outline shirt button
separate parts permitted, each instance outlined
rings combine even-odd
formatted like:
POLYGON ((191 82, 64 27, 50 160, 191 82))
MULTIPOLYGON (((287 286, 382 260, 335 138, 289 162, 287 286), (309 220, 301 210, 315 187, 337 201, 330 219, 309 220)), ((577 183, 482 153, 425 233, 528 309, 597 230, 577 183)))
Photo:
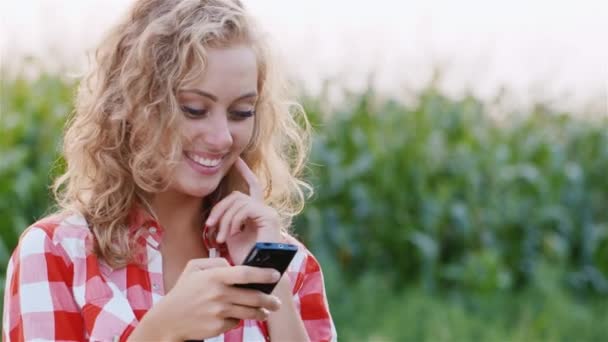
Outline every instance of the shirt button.
POLYGON ((159 287, 157 283, 153 283, 152 287, 153 287, 154 290, 158 290, 159 287))
POLYGON ((148 229, 149 233, 154 234, 158 231, 157 230, 155 227, 151 227, 148 229))

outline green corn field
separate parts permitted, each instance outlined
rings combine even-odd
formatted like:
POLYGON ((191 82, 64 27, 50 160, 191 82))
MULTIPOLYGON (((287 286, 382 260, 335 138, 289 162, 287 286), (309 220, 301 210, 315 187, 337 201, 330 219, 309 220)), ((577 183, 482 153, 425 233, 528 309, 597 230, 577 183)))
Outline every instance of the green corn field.
MULTIPOLYGON (((608 118, 580 113, 566 113, 540 104, 525 112, 506 112, 490 115, 490 105, 470 96, 459 99, 448 98, 431 85, 419 93, 413 105, 385 98, 370 90, 348 96, 345 102, 326 107, 321 97, 301 97, 316 132, 307 176, 316 191, 295 223, 294 231, 321 260, 331 307, 341 339, 349 341, 369 340, 388 341, 608 341, 608 118)), ((50 212, 53 203, 49 191, 50 182, 64 167, 58 152, 63 125, 71 110, 76 82, 43 73, 35 78, 3 77, 1 91, 0 142, 0 278, 3 287, 7 262, 21 232, 38 218, 50 212)))

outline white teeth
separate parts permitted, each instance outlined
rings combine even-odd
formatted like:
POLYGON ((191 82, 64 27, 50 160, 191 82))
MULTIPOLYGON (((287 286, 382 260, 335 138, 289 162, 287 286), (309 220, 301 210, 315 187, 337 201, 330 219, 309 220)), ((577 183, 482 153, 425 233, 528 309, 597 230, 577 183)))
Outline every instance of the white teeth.
POLYGON ((190 153, 188 153, 188 157, 189 157, 196 162, 201 165, 208 167, 214 167, 218 165, 221 161, 221 157, 220 159, 206 159, 190 153))

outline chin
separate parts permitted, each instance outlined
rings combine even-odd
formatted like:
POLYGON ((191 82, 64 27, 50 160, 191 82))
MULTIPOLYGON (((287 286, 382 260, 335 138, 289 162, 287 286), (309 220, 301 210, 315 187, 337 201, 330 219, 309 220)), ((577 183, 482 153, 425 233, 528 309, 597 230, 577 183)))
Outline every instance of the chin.
POLYGON ((178 171, 175 176, 176 180, 173 187, 173 191, 179 192, 185 195, 193 197, 202 198, 208 196, 216 190, 224 177, 226 172, 222 170, 213 175, 208 175, 202 176, 193 172, 187 168, 185 168, 178 171))
POLYGON ((191 196, 196 197, 203 198, 211 194, 217 189, 218 185, 213 186, 209 185, 210 186, 196 187, 187 189, 183 192, 191 196))

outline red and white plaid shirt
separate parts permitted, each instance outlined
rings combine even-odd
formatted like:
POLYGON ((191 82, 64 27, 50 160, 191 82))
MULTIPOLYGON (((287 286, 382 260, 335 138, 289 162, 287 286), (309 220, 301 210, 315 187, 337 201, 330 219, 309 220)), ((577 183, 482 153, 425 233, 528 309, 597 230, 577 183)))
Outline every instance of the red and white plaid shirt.
MULTIPOLYGON (((162 266, 162 256, 159 249, 162 238, 162 231, 157 222, 137 211, 131 216, 130 231, 145 230, 137 241, 143 246, 144 266, 133 263, 119 269, 112 269, 92 253, 93 237, 84 218, 80 215, 66 216, 50 216, 39 221, 24 231, 8 265, 5 290, 3 318, 3 341, 118 341, 126 341, 146 312, 164 296, 162 266)), ((335 328, 329 312, 321 269, 314 257, 302 244, 290 236, 288 242, 299 245, 299 250, 286 272, 291 282, 295 301, 311 341, 337 341, 335 328)), ((206 341, 268 341, 268 330, 265 322, 245 320, 229 331, 206 341)))

